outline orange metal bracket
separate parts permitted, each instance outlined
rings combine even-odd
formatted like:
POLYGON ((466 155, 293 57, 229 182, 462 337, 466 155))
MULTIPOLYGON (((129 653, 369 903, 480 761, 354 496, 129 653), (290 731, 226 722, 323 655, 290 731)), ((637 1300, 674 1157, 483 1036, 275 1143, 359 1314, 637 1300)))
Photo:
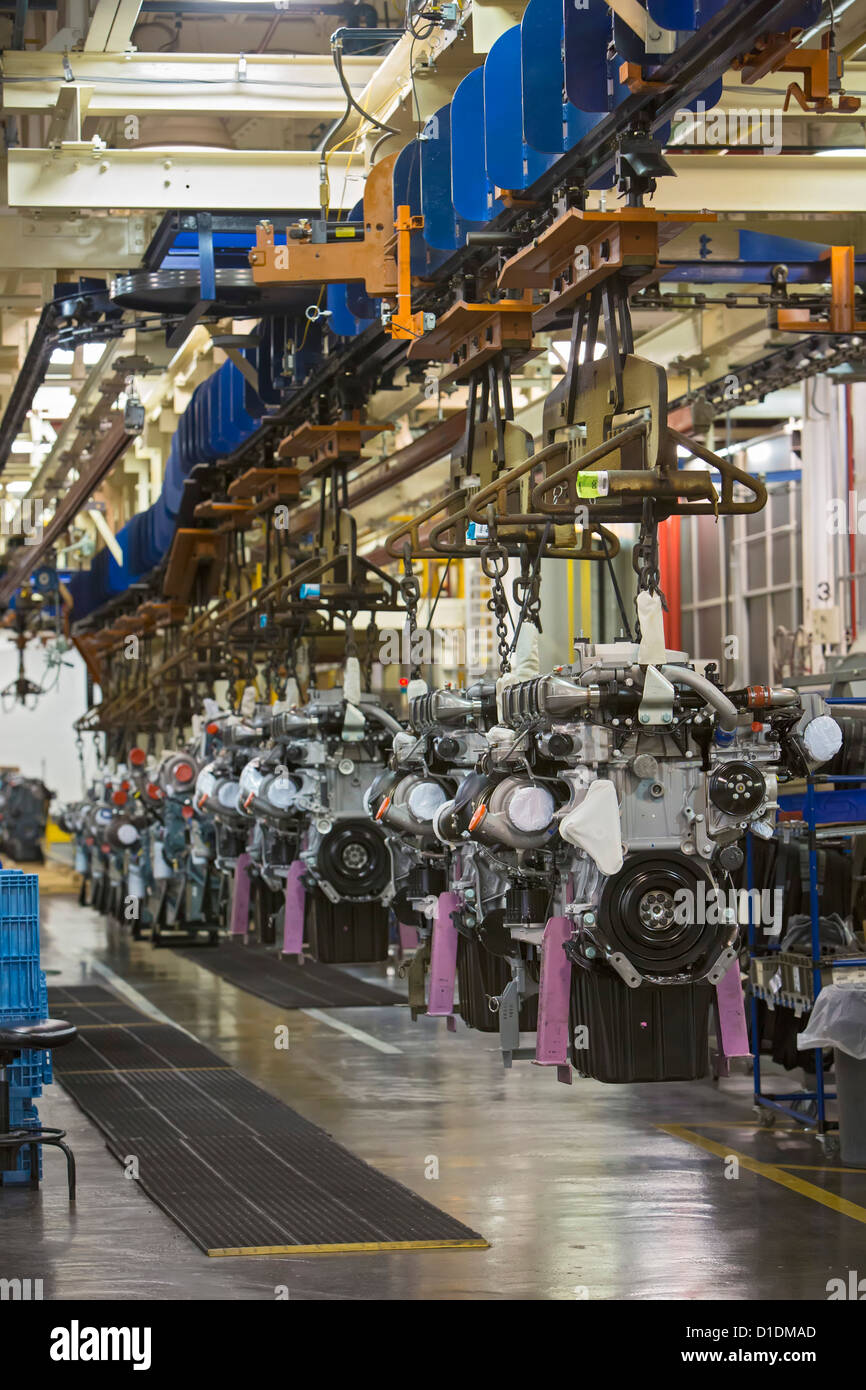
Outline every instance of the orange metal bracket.
POLYGON ((853 246, 830 247, 829 257, 830 265, 831 298, 829 319, 821 321, 811 320, 809 309, 779 309, 777 315, 777 326, 779 330, 811 333, 829 333, 838 334, 866 332, 866 321, 857 319, 856 314, 855 250, 853 246))
POLYGON ((665 91, 670 89, 671 83, 659 82, 644 78, 641 64, 626 61, 621 64, 619 71, 619 81, 628 86, 629 90, 634 94, 658 91, 665 91))
POLYGON ((389 248, 393 238, 392 185, 393 168, 397 155, 390 155, 374 165, 366 181, 363 200, 364 240, 344 239, 333 242, 317 243, 307 239, 288 239, 285 245, 275 245, 273 224, 264 221, 256 227, 256 245, 249 253, 254 283, 263 285, 280 282, 315 285, 339 282, 363 282, 370 297, 393 296, 397 288, 396 266, 389 248))
POLYGON ((452 364, 451 369, 440 378, 440 382, 464 380, 487 361, 505 351, 509 353, 512 367, 522 364, 533 352, 533 314, 535 307, 527 294, 523 299, 503 299, 493 304, 457 301, 439 318, 434 328, 412 343, 406 353, 409 360, 429 360, 452 364))
POLYGON ((388 324, 388 330, 392 338, 400 340, 414 340, 422 336, 429 317, 422 312, 413 313, 411 307, 412 294, 411 259, 411 233, 424 227, 423 215, 412 215, 409 205, 399 205, 394 226, 396 233, 397 284, 396 307, 388 324))
POLYGON ((803 110, 824 114, 835 110, 845 113, 855 113, 861 106, 861 98, 849 97, 840 91, 835 108, 831 88, 831 80, 840 81, 843 74, 842 57, 833 53, 835 72, 831 73, 830 35, 825 33, 821 49, 799 49, 786 54, 778 70, 800 72, 804 75, 803 87, 798 83, 791 83, 787 90, 783 110, 787 110, 793 97, 803 110))
POLYGON ((309 458, 309 467, 303 471, 305 480, 318 475, 335 464, 354 464, 360 459, 362 447, 366 440, 385 429, 391 428, 390 422, 364 423, 359 412, 354 412, 353 418, 320 425, 309 423, 301 425, 283 440, 276 451, 279 459, 309 458))
POLYGON ((629 268, 636 274, 635 284, 649 283, 663 272, 658 259, 660 246, 689 223, 716 221, 715 213, 669 214, 646 208, 624 208, 608 212, 573 208, 566 211, 527 246, 507 260, 499 276, 499 286, 514 289, 548 289, 550 293, 548 302, 535 311, 533 323, 540 330, 596 285, 629 268))
POLYGON ((830 83, 840 81, 843 74, 843 58, 830 50, 830 33, 823 35, 821 48, 794 48, 792 38, 785 35, 771 36, 776 43, 768 42, 763 49, 745 56, 740 62, 743 83, 750 86, 772 71, 803 73, 803 84, 791 83, 787 89, 783 110, 787 111, 793 98, 804 111, 825 114, 834 110, 844 113, 854 113, 861 107, 861 99, 839 93, 838 102, 835 106, 830 83), (831 56, 835 70, 831 72, 831 56))

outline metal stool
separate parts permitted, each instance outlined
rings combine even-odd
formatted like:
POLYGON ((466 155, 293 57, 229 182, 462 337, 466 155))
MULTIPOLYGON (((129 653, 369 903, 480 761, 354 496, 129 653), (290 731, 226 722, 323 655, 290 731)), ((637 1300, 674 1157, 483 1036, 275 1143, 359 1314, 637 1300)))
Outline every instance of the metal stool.
POLYGON ((30 1147, 30 1187, 39 1187, 38 1145, 56 1146, 66 1154, 69 1201, 75 1201, 75 1163, 73 1154, 64 1142, 65 1130, 39 1126, 36 1130, 19 1129, 10 1131, 10 1086, 7 1068, 20 1056, 21 1052, 57 1048, 73 1041, 77 1035, 77 1027, 61 1020, 48 1019, 43 1021, 0 1024, 0 1173, 14 1170, 18 1152, 24 1146, 30 1147))

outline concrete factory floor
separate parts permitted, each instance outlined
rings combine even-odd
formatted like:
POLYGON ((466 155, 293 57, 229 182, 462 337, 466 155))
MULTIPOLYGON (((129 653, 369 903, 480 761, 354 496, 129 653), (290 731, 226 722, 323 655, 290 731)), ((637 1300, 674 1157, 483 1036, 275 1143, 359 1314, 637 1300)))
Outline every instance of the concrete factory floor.
MULTIPOLYGON (((411 1022, 407 1008, 391 1007, 331 1010, 326 1017, 292 1013, 289 1051, 274 1050, 274 1029, 287 1015, 170 952, 132 942, 71 899, 55 897, 43 902, 43 959, 51 985, 128 982, 146 1001, 220 1052, 228 1062, 330 1132, 347 1147, 486 1236, 490 1250, 209 1259, 124 1174, 99 1135, 56 1084, 39 1103, 42 1122, 67 1127, 79 1165, 79 1201, 69 1210, 60 1156, 46 1153, 47 1178, 38 1194, 21 1188, 0 1191, 0 1277, 43 1279, 45 1299, 272 1299, 281 1284, 297 1299, 824 1299, 828 1280, 866 1267, 866 1171, 845 1171, 802 1132, 756 1130, 747 1077, 688 1085, 606 1087, 587 1080, 563 1087, 547 1072, 525 1063, 503 1073, 494 1038, 460 1030, 448 1035, 441 1020, 411 1022), (436 1155, 439 1179, 425 1179, 425 1164, 436 1155), (739 1155, 739 1177, 731 1177, 730 1157, 739 1155)), ((383 978, 385 966, 358 971, 383 978)))

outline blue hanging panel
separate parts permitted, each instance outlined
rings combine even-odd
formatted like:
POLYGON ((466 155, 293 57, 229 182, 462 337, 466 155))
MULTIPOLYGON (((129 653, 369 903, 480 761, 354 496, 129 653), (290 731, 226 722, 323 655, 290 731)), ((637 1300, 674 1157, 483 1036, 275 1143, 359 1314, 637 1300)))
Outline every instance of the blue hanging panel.
POLYGON ((328 325, 331 332, 338 335, 349 337, 356 336, 359 331, 358 320, 348 307, 347 284, 332 284, 327 287, 327 308, 330 314, 328 325))
POLYGON ((207 390, 208 382, 204 381, 197 389, 185 414, 190 416, 192 426, 193 446, 189 449, 184 449, 185 461, 194 459, 210 462, 216 461, 218 455, 211 442, 211 424, 212 390, 207 390))
POLYGON ((484 65, 484 118, 488 178, 498 188, 523 190, 544 174, 554 160, 526 146, 523 136, 523 116, 521 90, 521 30, 519 24, 505 32, 491 47, 484 65))
POLYGON ((420 145, 421 205, 424 218, 424 238, 435 249, 452 251, 464 247, 466 242, 466 233, 486 221, 473 222, 458 216, 452 201, 452 154, 451 125, 452 108, 450 104, 440 108, 427 122, 420 145))
POLYGON ((565 87, 567 99, 582 112, 607 112, 611 109, 608 87, 608 73, 607 50, 612 37, 612 11, 604 0, 588 0, 586 7, 577 8, 572 0, 564 0, 564 53, 565 87))
MULTIPOLYGON (((421 215, 421 142, 415 139, 402 149, 395 162, 392 179, 395 218, 398 205, 408 205, 412 215, 421 215)), ((422 232, 413 232, 411 238, 411 270, 413 275, 423 278, 433 272, 448 259, 450 251, 433 249, 422 232)))
POLYGON ((697 0, 648 0, 648 7, 651 18, 662 27, 675 30, 695 30, 699 24, 697 0))
POLYGON ((229 383, 227 373, 234 370, 231 363, 224 363, 210 379, 208 383, 213 389, 211 418, 212 424, 212 443, 220 458, 231 452, 230 409, 229 383))
POLYGON ((451 106, 452 201, 458 217, 482 224, 496 216, 503 210, 503 204, 494 194, 493 186, 487 175, 484 116, 484 74, 481 66, 465 77, 456 89, 451 106))
POLYGON ((592 129, 602 116, 580 111, 564 96, 565 75, 562 52, 564 19, 562 0, 530 0, 521 23, 523 133, 527 145, 540 152, 561 152, 572 147, 592 129))
POLYGON ((234 363, 228 363, 231 369, 227 376, 229 388, 229 429, 232 451, 236 450, 256 428, 256 421, 246 412, 244 404, 246 377, 234 363))
MULTIPOLYGON (((265 405, 276 405, 280 403, 281 395, 278 383, 282 373, 283 359, 286 343, 286 320, 282 315, 260 320, 258 328, 259 346, 256 352, 256 359, 258 382, 258 396, 265 405)), ((253 394, 251 385, 248 389, 248 395, 253 394)))

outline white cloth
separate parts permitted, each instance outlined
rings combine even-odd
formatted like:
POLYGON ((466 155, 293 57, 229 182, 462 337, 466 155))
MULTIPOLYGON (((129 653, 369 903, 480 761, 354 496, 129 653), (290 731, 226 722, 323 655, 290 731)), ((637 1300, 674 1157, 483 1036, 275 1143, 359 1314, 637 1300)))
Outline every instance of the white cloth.
MULTIPOLYGON (((832 984, 821 989, 806 1026, 797 1039, 797 1049, 805 1050, 828 1046, 837 1047, 849 1055, 860 1060, 866 1059, 866 989, 832 984)), ((844 970, 839 973, 844 977, 844 970)))
POLYGON ((664 633, 663 618, 663 609, 660 594, 652 594, 647 591, 639 591, 637 598, 637 611, 641 632, 641 639, 638 656, 638 661, 640 665, 664 664, 667 656, 664 633))
POLYGON ((352 704, 357 705, 361 703, 361 672, 358 657, 350 656, 346 658, 343 686, 344 698, 352 704))
POLYGON ((591 783, 583 799, 577 807, 565 814, 559 825, 560 836, 567 842, 581 849, 594 861, 601 873, 611 875, 619 872, 623 864, 621 824, 617 794, 613 782, 600 778, 591 783))

